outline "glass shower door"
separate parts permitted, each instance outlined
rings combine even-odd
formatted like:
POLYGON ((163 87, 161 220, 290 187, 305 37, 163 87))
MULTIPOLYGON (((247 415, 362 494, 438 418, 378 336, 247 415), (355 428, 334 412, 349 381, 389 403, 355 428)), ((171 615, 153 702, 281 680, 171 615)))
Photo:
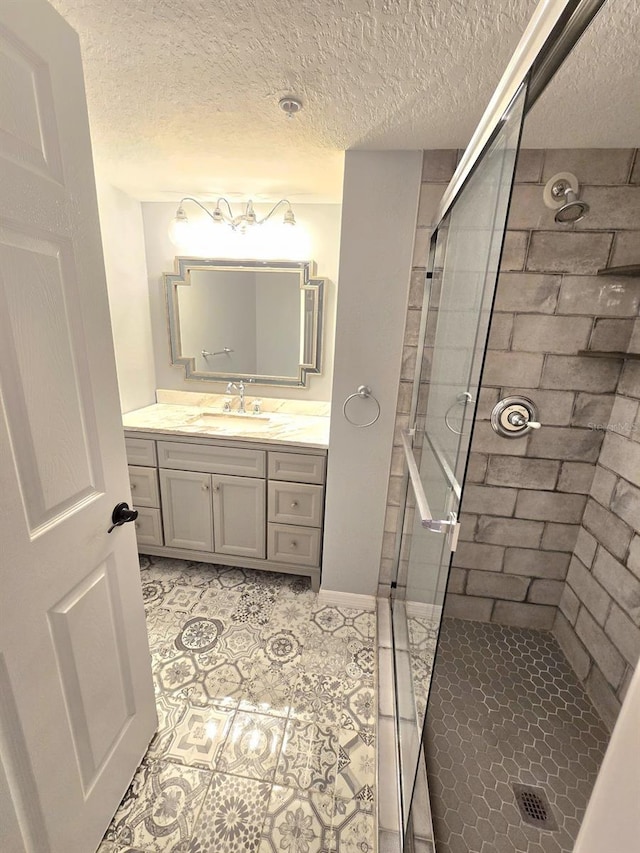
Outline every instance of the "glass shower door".
POLYGON ((407 474, 407 494, 396 581, 392 602, 402 817, 406 832, 418 764, 431 672, 451 559, 460 534, 458 519, 497 276, 502 252, 522 122, 526 88, 522 87, 505 113, 496 133, 452 207, 434 232, 425 289, 421 345, 423 351, 414 385, 411 428, 403 437, 407 474))

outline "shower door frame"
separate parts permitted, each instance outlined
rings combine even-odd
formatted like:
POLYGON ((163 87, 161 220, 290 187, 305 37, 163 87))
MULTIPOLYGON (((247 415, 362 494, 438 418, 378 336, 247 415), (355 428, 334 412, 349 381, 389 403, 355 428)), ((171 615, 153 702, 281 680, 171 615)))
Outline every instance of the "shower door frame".
MULTIPOLYGON (((435 217, 432 237, 436 236, 445 218, 462 192, 499 131, 504 117, 523 85, 528 85, 522 122, 607 0, 540 0, 528 25, 442 197, 435 217)), ((418 353, 424 348, 431 278, 425 277, 425 295, 419 334, 418 353)), ((405 850, 407 841, 405 830, 406 824, 398 774, 398 808, 400 848, 405 850)), ((396 587, 404 522, 404 508, 400 515, 395 555, 396 575, 391 587, 396 587)), ((420 386, 420 357, 417 361, 410 411, 415 418, 420 386)), ((396 725, 398 771, 401 765, 400 744, 397 726, 399 722, 398 716, 396 725)), ((435 241, 431 241, 428 268, 432 270, 435 241)), ((409 477, 405 472, 402 490, 408 489, 409 477)))

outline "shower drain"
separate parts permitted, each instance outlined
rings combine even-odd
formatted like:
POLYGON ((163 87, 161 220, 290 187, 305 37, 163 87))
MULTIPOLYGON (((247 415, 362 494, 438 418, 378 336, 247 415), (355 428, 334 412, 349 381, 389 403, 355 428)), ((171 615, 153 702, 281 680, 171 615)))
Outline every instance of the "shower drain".
POLYGON ((512 787, 523 822, 541 829, 556 831, 558 827, 546 795, 542 788, 515 784, 512 787))

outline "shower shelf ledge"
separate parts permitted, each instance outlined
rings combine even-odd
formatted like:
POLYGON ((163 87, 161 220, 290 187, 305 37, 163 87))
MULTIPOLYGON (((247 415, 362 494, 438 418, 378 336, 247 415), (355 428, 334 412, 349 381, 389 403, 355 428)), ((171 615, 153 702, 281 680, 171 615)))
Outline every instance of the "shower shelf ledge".
POLYGON ((633 265, 628 265, 602 268, 597 271, 597 275, 602 276, 617 276, 640 277, 640 264, 631 264, 633 265))
POLYGON ((620 351, 606 351, 582 350, 576 354, 581 357, 618 359, 631 360, 640 360, 640 353, 632 353, 620 351))

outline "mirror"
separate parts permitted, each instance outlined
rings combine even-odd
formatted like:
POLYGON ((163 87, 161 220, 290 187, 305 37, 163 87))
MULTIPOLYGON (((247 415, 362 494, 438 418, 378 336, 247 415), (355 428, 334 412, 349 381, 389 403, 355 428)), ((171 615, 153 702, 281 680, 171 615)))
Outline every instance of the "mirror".
POLYGON ((265 385, 307 386, 307 375, 320 373, 323 279, 311 278, 314 262, 274 261, 251 261, 176 257, 174 274, 164 274, 172 365, 184 366, 186 378, 224 382, 242 379, 265 385))

